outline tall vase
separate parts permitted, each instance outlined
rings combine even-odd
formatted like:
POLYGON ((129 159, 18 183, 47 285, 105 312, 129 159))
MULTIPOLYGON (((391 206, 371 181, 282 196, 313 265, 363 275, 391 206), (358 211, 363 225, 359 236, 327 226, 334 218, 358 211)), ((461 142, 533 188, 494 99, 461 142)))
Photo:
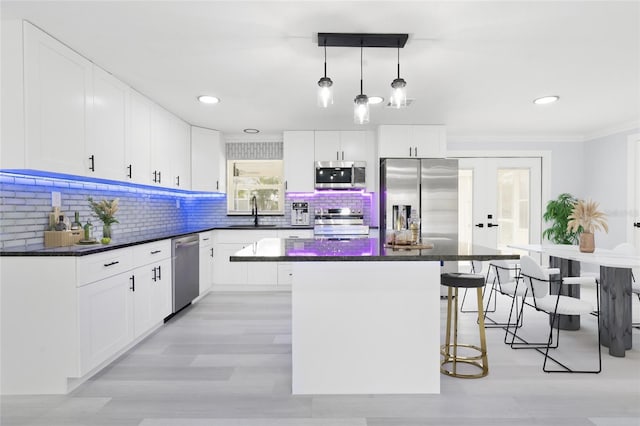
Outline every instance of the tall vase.
POLYGON ((594 233, 584 232, 579 235, 579 251, 586 253, 593 253, 595 249, 594 233))
POLYGON ((111 224, 103 224, 103 238, 107 238, 111 239, 112 233, 111 224))

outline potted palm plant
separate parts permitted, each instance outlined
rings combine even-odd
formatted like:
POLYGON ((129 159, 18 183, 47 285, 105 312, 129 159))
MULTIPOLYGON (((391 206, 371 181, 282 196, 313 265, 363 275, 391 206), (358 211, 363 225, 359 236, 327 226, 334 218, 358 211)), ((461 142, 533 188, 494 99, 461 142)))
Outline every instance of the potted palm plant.
POLYGON ((568 227, 569 217, 573 211, 573 207, 577 200, 575 197, 568 193, 562 193, 554 200, 550 200, 547 204, 545 213, 543 215, 543 219, 551 225, 543 231, 543 237, 555 244, 576 244, 578 241, 578 232, 573 231, 568 227))
POLYGON ((580 200, 575 203, 569 218, 567 229, 573 232, 578 232, 580 241, 579 248, 581 252, 591 253, 595 251, 594 231, 601 229, 608 233, 608 226, 606 220, 606 215, 598 210, 598 203, 591 200, 586 201, 580 200))

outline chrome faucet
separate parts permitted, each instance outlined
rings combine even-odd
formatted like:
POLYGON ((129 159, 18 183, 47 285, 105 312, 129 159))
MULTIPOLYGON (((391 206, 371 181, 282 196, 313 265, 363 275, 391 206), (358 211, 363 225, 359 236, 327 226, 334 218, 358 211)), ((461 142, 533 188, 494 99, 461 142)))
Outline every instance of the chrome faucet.
POLYGON ((254 218, 254 226, 257 227, 258 225, 258 204, 257 199, 255 195, 253 195, 250 200, 251 209, 251 213, 254 218))

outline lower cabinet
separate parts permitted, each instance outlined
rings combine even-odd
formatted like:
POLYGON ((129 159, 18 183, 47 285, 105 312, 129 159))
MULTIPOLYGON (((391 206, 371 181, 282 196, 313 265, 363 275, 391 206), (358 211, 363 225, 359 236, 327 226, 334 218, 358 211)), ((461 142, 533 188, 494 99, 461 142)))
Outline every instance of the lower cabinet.
POLYGON ((214 262, 215 264, 214 252, 213 231, 207 231, 199 234, 200 249, 199 254, 199 295, 202 295, 208 292, 211 288, 213 281, 214 262))
POLYGON ((253 288, 282 286, 286 288, 291 286, 291 264, 284 262, 230 262, 229 257, 245 247, 263 238, 313 238, 313 231, 309 229, 282 229, 269 231, 261 230, 216 230, 216 237, 213 279, 214 285, 221 286, 231 285, 236 286, 245 285, 253 288))
POLYGON ((140 267, 133 270, 130 278, 131 282, 131 292, 134 300, 133 307, 133 322, 134 338, 139 337, 158 323, 171 314, 172 303, 171 282, 171 259, 166 259, 161 261, 140 267))
POLYGON ((134 325, 134 315, 133 311, 134 299, 132 289, 133 282, 131 273, 123 273, 80 287, 78 291, 80 338, 80 376, 87 373, 124 347, 133 339, 134 325))

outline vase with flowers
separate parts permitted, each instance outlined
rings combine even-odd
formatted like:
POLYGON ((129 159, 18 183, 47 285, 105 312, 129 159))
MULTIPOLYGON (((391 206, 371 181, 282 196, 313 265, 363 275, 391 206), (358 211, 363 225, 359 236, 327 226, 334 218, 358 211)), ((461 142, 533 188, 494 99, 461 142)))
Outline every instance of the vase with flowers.
POLYGON ((606 220, 606 215, 598 210, 598 203, 591 200, 578 200, 574 205, 572 212, 568 217, 569 221, 567 226, 570 231, 579 233, 579 251, 587 253, 591 253, 595 251, 594 231, 599 230, 603 230, 608 233, 608 226, 606 220))
POLYGON ((115 214, 118 210, 119 199, 105 200, 107 199, 98 202, 94 201, 92 197, 88 197, 89 205, 93 212, 103 223, 103 231, 102 244, 108 244, 111 240, 111 225, 114 223, 119 223, 115 216, 115 214))

